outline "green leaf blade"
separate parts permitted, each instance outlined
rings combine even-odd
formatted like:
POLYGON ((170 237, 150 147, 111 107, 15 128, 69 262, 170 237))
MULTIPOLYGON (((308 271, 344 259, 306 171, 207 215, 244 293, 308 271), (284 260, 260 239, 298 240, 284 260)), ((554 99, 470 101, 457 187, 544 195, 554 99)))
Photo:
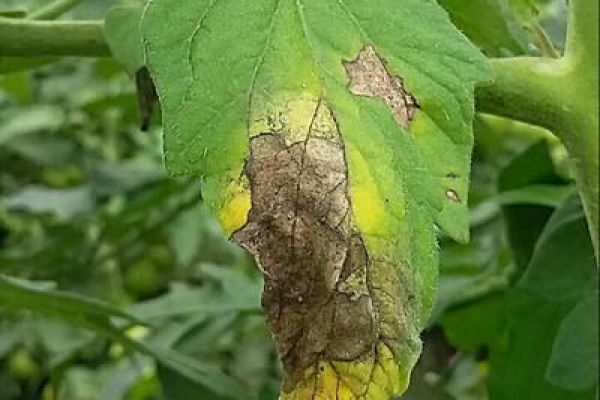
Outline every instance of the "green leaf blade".
POLYGON ((144 56, 139 28, 142 14, 142 8, 137 6, 114 6, 108 13, 105 18, 105 24, 104 33, 109 46, 113 55, 124 67, 131 76, 144 65, 144 56))

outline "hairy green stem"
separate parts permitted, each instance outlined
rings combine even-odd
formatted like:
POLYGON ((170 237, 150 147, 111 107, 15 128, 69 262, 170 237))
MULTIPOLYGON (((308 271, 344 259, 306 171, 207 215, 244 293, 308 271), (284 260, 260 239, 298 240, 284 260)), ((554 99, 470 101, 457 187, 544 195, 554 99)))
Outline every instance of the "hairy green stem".
POLYGON ((503 116, 536 125, 542 126, 555 132, 557 123, 562 123, 562 100, 558 103, 554 97, 552 83, 556 78, 561 61, 550 58, 524 57, 493 59, 489 61, 494 69, 494 81, 492 85, 479 88, 477 92, 477 111, 503 116))
POLYGON ((599 0, 572 0, 570 17, 565 56, 563 60, 565 67, 570 73, 563 77, 562 86, 570 89, 568 96, 570 101, 564 105, 573 110, 568 115, 568 126, 564 131, 562 139, 575 160, 575 169, 584 206, 589 224, 597 260, 599 260, 599 178, 599 124, 598 120, 599 100, 599 0))
POLYGON ((504 116, 547 128, 556 134, 563 142, 573 162, 573 170, 578 184, 597 258, 599 254, 598 234, 599 228, 598 214, 599 210, 598 175, 599 166, 598 139, 598 0, 572 0, 565 56, 560 59, 523 57, 491 60, 495 73, 495 80, 492 85, 477 89, 477 106, 479 111, 504 116))
POLYGON ((111 55, 104 38, 103 31, 104 25, 102 21, 40 21, 0 18, 0 56, 19 57, 64 56, 85 56, 98 57, 111 55))
POLYGON ((57 0, 30 13, 27 17, 29 19, 45 20, 50 19, 54 19, 83 2, 84 0, 57 0))
POLYGON ((560 58, 560 53, 556 49, 553 44, 550 38, 546 32, 540 24, 536 21, 528 28, 531 32, 531 34, 535 43, 541 51, 543 56, 554 58, 560 58))

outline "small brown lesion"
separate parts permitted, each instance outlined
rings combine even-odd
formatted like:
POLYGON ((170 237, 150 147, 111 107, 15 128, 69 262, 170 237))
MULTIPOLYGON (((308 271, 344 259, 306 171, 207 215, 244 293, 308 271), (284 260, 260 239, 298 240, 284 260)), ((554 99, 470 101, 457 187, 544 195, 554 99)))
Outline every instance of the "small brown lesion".
POLYGON ((393 114, 397 123, 405 129, 409 128, 411 123, 414 119, 419 106, 416 99, 408 90, 405 86, 402 78, 391 73, 388 69, 383 59, 379 56, 371 45, 367 45, 362 49, 354 60, 343 63, 349 78, 349 88, 352 93, 356 95, 377 98, 383 101, 393 114))
POLYGON ((445 194, 447 199, 448 199, 454 202, 459 203, 461 200, 459 194, 453 189, 447 189, 445 194))

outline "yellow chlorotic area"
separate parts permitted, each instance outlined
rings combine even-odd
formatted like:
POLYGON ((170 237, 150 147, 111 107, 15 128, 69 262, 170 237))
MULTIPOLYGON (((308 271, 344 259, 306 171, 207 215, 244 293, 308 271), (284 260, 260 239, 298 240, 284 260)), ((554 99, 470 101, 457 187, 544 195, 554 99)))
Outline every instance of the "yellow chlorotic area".
POLYGON ((264 133, 273 132, 283 134, 288 145, 306 140, 308 132, 314 119, 315 111, 318 105, 318 100, 311 93, 291 94, 281 93, 276 100, 270 99, 268 102, 260 98, 255 98, 256 103, 262 102, 262 104, 257 104, 252 114, 250 130, 249 134, 251 138, 264 133))
POLYGON ((246 224, 249 212, 252 206, 249 185, 245 177, 229 185, 226 190, 225 200, 217 213, 217 217, 226 236, 230 236, 236 231, 246 224))
MULTIPOLYGON (((276 106, 273 102, 268 106, 256 107, 262 111, 253 116, 250 131, 250 138, 265 132, 280 132, 284 134, 288 144, 306 140, 306 136, 314 117, 315 110, 318 104, 316 100, 310 99, 310 94, 306 93, 300 96, 298 100, 286 100, 285 95, 276 106)), ((226 236, 230 236, 246 224, 249 212, 252 206, 248 178, 245 175, 227 185, 219 198, 225 199, 219 205, 216 215, 226 236)))
POLYGON ((357 226, 363 235, 369 235, 384 236, 389 234, 389 221, 386 215, 386 207, 384 199, 381 195, 377 184, 370 171, 369 165, 360 152, 346 144, 347 157, 351 162, 350 178, 351 182, 350 188, 352 205, 357 226))
POLYGON ((384 344, 379 344, 376 356, 349 362, 335 361, 321 361, 316 365, 309 367, 305 372, 305 378, 297 384, 292 390, 287 392, 283 391, 279 400, 388 400, 393 396, 402 394, 408 386, 408 379, 401 371, 389 348, 384 344))
POLYGON ((425 135, 429 133, 434 129, 436 129, 435 124, 429 117, 425 112, 417 112, 412 122, 411 121, 410 133, 414 135, 425 135))
MULTIPOLYGON (((278 132, 283 134, 289 145, 293 143, 305 140, 311 125, 315 120, 315 111, 319 103, 310 93, 304 93, 293 97, 282 95, 277 103, 266 103, 256 108, 262 110, 253 116, 249 134, 251 138, 264 132, 278 132)), ((215 185, 215 191, 221 195, 215 196, 216 212, 217 217, 226 236, 230 236, 246 224, 248 215, 252 205, 249 184, 246 176, 242 176, 226 185, 224 189, 219 185, 215 185)))

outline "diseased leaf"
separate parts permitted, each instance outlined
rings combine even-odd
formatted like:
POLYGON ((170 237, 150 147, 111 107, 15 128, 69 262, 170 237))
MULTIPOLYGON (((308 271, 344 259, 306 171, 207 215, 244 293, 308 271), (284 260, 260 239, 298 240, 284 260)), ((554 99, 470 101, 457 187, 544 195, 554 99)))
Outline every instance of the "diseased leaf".
POLYGON ((259 0, 250 2, 156 0, 148 4, 141 25, 147 60, 162 103, 167 167, 173 175, 198 174, 203 178, 203 195, 208 206, 217 214, 225 231, 253 255, 266 274, 263 302, 286 372, 282 398, 330 398, 336 390, 355 397, 385 398, 404 391, 420 348, 419 334, 431 309, 436 277, 435 223, 457 240, 468 240, 467 189, 472 143, 473 85, 489 79, 490 73, 482 55, 453 27, 444 11, 431 0, 388 1, 259 0), (340 377, 357 380, 357 386, 341 382, 340 377))

